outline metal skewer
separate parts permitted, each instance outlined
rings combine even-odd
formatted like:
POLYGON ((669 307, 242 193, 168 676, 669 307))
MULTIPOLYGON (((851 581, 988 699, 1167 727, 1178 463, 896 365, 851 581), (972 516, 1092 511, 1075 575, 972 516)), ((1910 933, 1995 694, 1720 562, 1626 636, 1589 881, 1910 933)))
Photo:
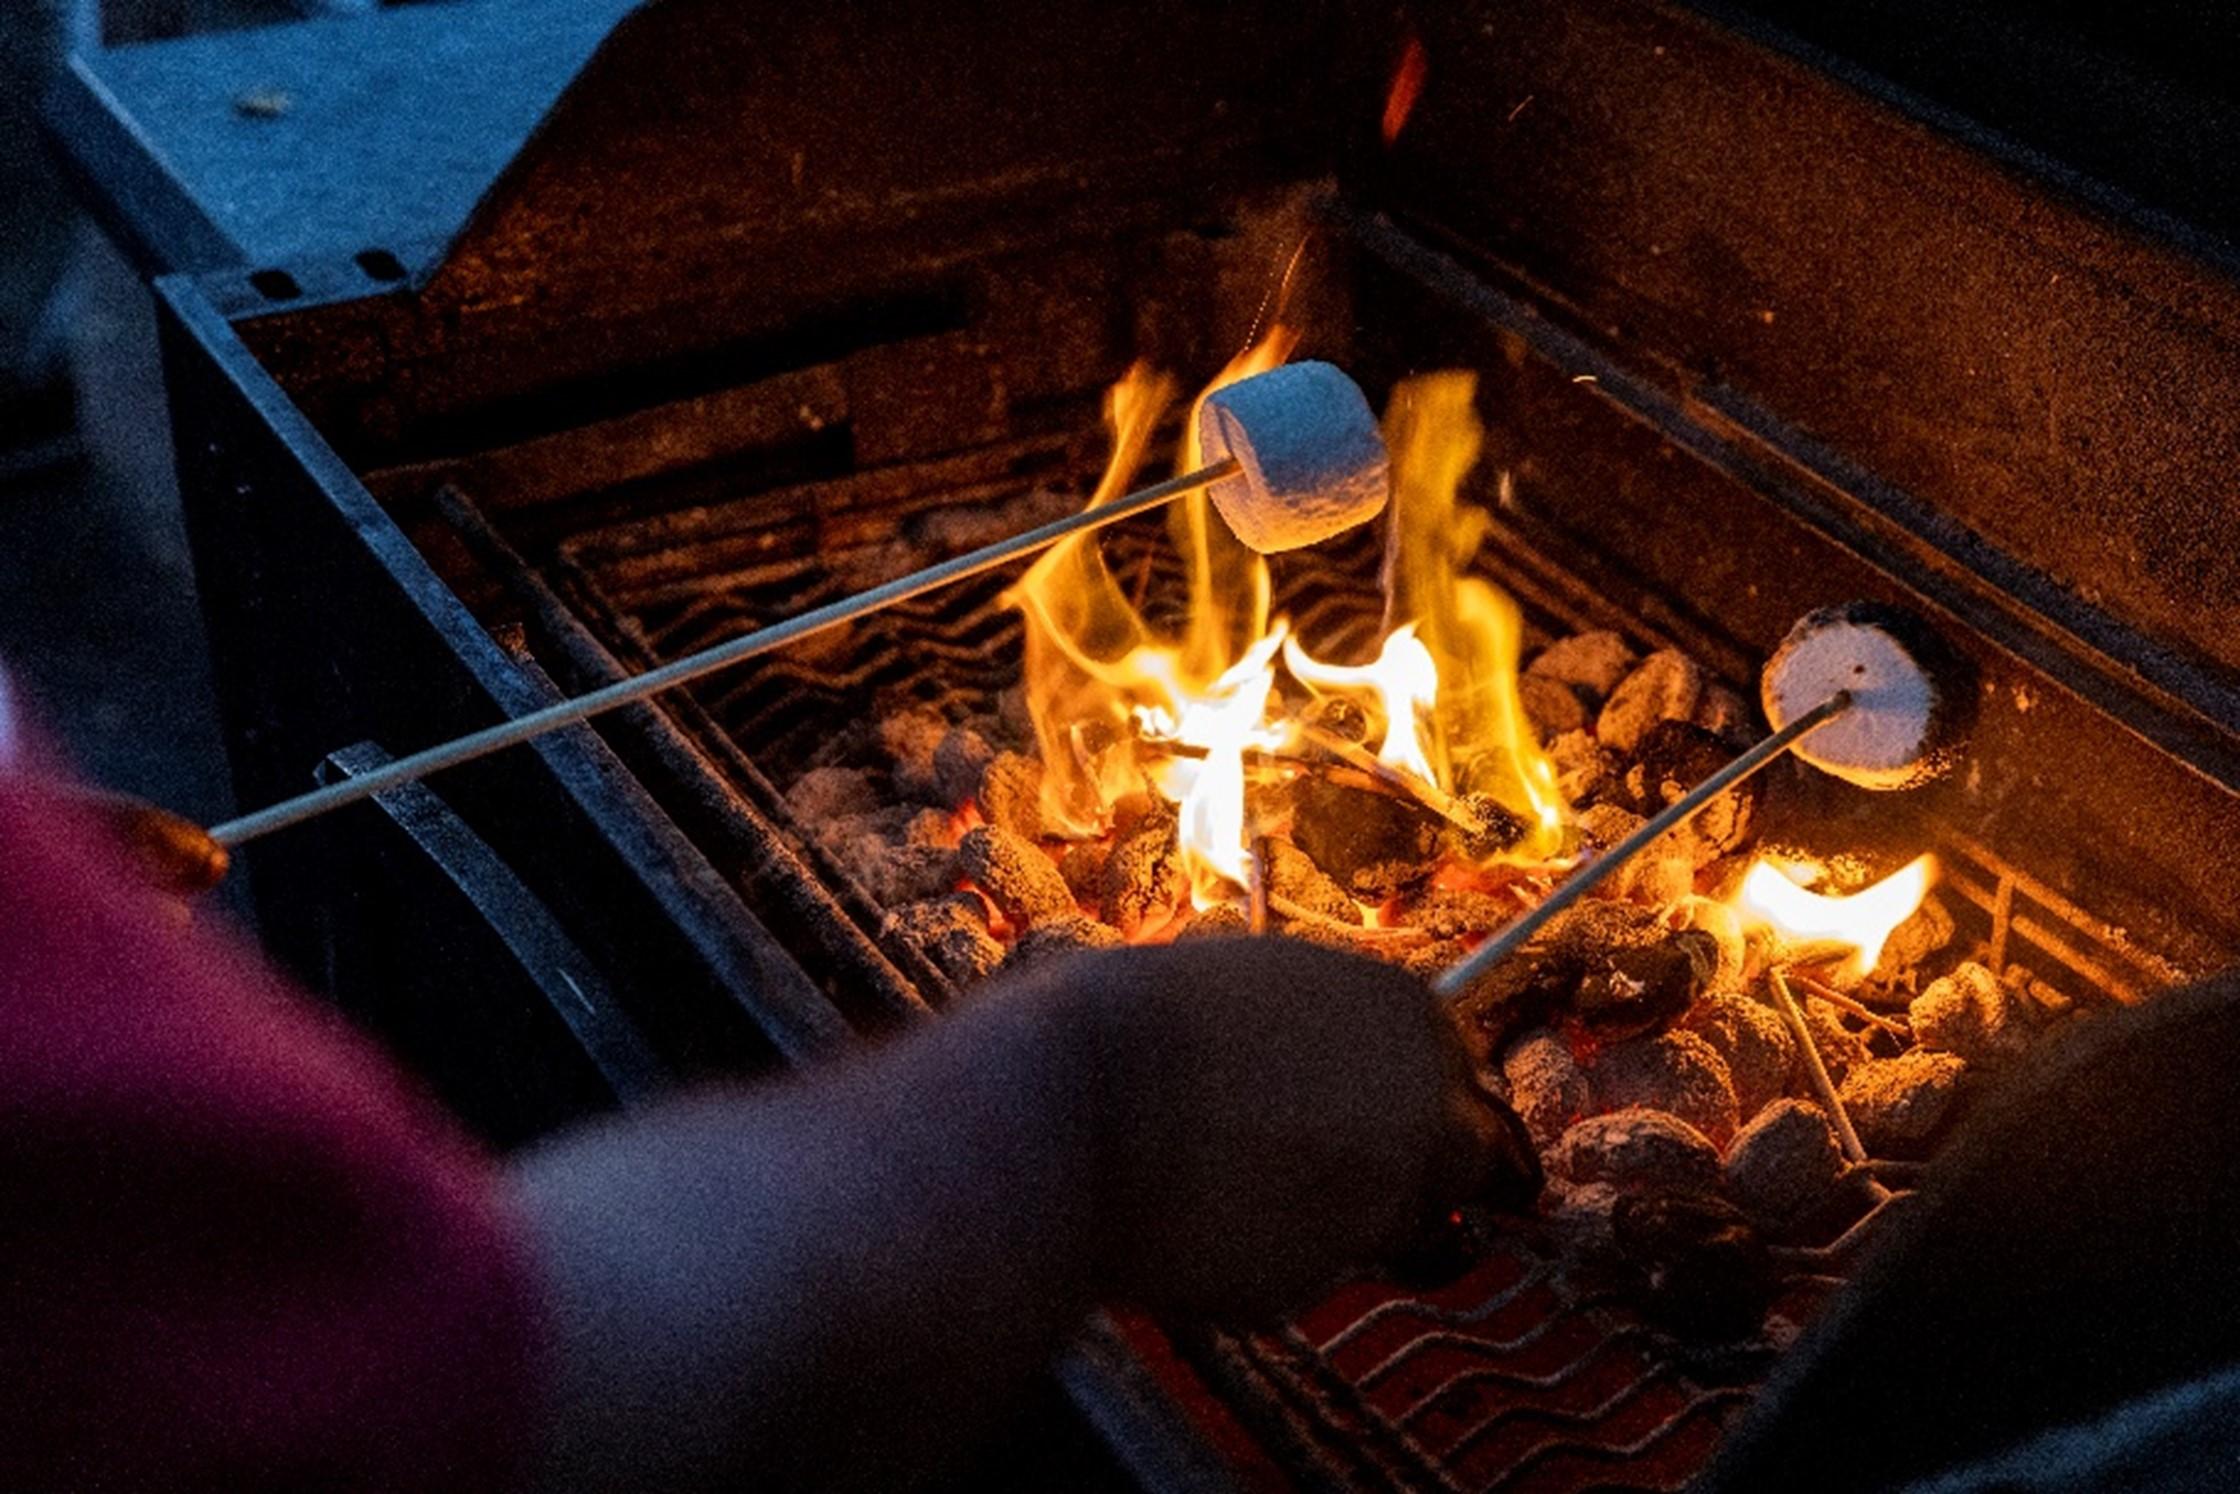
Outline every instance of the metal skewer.
POLYGON ((209 828, 210 839, 229 849, 451 767, 457 766, 628 704, 1043 549, 1073 535, 1090 532, 1147 511, 1242 471, 1240 461, 1230 457, 957 557, 596 690, 396 760, 383 766, 209 828))
POLYGON ((1686 821, 1719 795, 1762 769, 1805 735, 1853 706, 1852 693, 1840 691, 1748 749, 1558 886, 1547 899, 1437 977, 1432 989, 1443 1000, 1452 1002, 1561 913, 1662 836, 1686 821))

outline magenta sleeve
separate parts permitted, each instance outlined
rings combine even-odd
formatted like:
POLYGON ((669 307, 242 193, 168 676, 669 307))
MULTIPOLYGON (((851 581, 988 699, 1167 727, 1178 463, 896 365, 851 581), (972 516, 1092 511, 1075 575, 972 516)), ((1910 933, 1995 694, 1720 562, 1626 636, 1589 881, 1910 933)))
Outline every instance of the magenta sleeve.
POLYGON ((217 931, 192 927, 138 886, 56 795, 0 772, 0 1347, 0 1488, 491 1490, 519 1481, 537 1395, 537 1310, 520 1233, 505 1216, 495 1168, 365 1042, 287 987, 253 953, 217 931))

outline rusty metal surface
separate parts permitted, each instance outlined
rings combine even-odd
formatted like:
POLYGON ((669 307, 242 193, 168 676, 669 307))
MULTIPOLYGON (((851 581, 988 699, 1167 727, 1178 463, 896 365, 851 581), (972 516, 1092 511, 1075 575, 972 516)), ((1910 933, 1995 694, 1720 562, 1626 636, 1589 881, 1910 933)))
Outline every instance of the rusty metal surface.
POLYGON ((2227 624, 2240 584, 2228 489, 2240 450, 2240 287, 2221 252, 2112 194, 1860 74, 1834 77, 1765 36, 1743 35, 1682 5, 1631 0, 1485 0, 1423 17, 1430 81, 1376 191, 1382 200, 1529 278, 1554 308, 1615 341, 1703 406, 1753 405, 1926 509, 1903 519, 1959 550, 1974 542, 2042 576, 2041 611, 2232 732, 2240 639, 2227 624))

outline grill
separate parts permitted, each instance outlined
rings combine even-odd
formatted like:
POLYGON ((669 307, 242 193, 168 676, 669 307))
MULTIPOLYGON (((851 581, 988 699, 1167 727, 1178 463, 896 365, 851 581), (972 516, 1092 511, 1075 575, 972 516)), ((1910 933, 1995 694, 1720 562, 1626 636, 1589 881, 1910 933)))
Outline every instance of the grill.
MULTIPOLYGON (((1696 1478, 1729 1421, 1747 1407, 1784 1342, 1808 1324, 1910 1180, 1905 1164, 1877 1164, 1898 1191, 1820 1247, 1793 1250, 1768 1335, 1706 1353, 1647 1323, 1620 1290, 1574 1276, 1554 1242, 1506 1235, 1465 1278, 1428 1295, 1368 1282, 1348 1288, 1275 1334, 1180 1333, 1182 1356, 1308 1467, 1340 1485, 1366 1477, 1401 1488, 1679 1489, 1696 1478)), ((527 618, 537 646, 573 670, 576 689, 654 665, 1079 507, 1094 479, 1096 454, 1059 435, 691 506, 648 519, 596 492, 581 507, 606 518, 558 533, 530 515, 510 535, 457 477, 435 489, 435 510, 527 618)), ((863 940, 821 939, 803 947, 804 960, 853 951, 852 984, 938 1007, 954 994, 949 980, 885 927, 884 907, 814 850, 815 838, 771 788, 826 760, 837 729, 904 702, 935 704, 960 717, 994 714, 1019 675, 1021 620, 1000 598, 1011 577, 997 573, 885 612, 803 649, 752 662, 694 689, 676 724, 736 765, 737 818, 774 828, 837 896, 822 918, 848 917, 863 940)), ((2135 1001, 2178 974, 1979 846, 1949 834, 1939 845, 1966 932, 1997 969, 2021 962, 2071 998, 2101 1004, 2135 1001)), ((1360 531, 1278 565, 1275 611, 1341 648, 1373 640, 1381 613, 1376 535, 1360 531)), ((1542 601, 1534 632, 1545 639, 1599 622, 1586 589, 1533 559, 1512 536, 1485 569, 1504 588, 1542 601)), ((1105 552, 1156 621, 1182 606, 1181 565, 1156 518, 1111 530, 1105 552)))
MULTIPOLYGON (((2240 753, 2226 638, 2183 611, 2183 592, 2223 586, 2231 521, 2212 504, 2144 505, 2145 490, 2200 492, 2229 456, 2227 433, 2122 404, 2112 391, 2148 364, 2196 381, 2201 409, 2231 377, 2215 360, 2240 295, 2146 222, 2017 178, 2016 162, 1733 18, 1639 0, 1458 5, 1413 33, 1432 70, 1419 113, 1389 149, 1373 131, 1398 31, 1354 7, 1274 7, 1216 23, 1150 5, 1122 20, 1040 8, 996 26, 899 6, 854 51, 794 36, 816 77, 766 67, 714 0, 658 0, 620 26, 430 272, 400 286, 356 258, 169 279, 159 293, 181 467, 242 799, 253 804, 410 747, 597 685, 1078 507, 1101 462, 1096 398, 1133 356, 1208 372, 1263 319, 1279 278, 1309 347, 1359 372, 1373 395, 1418 367, 1475 368, 1489 437, 1469 495, 1495 516, 1480 568, 1520 602, 1537 637, 1608 626, 1744 682, 1796 614, 1850 595, 1902 601, 1939 619, 1986 679, 1973 773, 1896 805, 1825 790, 1814 822, 1863 857, 1936 848, 1961 943, 2085 1006, 2125 1006, 2230 961, 2240 753), (2031 368, 1989 391, 1957 371, 1989 345, 2016 346, 2077 382, 2070 428, 2030 426, 2031 368), (933 104, 909 83, 928 56, 976 60, 933 104), (2016 286, 2068 275, 2058 337, 2016 286), (1965 244, 1964 284, 1908 245, 1965 244), (2062 461, 2093 440, 2104 455, 2089 493, 2062 461)), ((258 848, 250 866, 270 943, 394 1040, 485 1133, 507 1142, 671 1079, 772 1069, 937 1011, 957 993, 789 811, 781 789, 875 710, 907 699, 992 715, 1017 677, 1021 625, 994 574, 258 848)), ((1682 1488, 1698 1477, 1916 1181, 1891 1167, 1892 1200, 1783 1262, 1786 1286, 1764 1336, 1711 1353, 1669 1336, 1531 1232, 1503 1234, 1461 1278, 1431 1290, 1364 1280, 1263 1334, 1105 1318, 1063 1377, 1147 1481, 1460 1489, 1682 1488)), ((1374 541, 1358 537, 1278 562, 1276 606, 1317 639, 1366 644, 1379 626, 1374 541)), ((1159 617, 1181 582, 1156 520, 1109 533, 1113 569, 1159 617)))

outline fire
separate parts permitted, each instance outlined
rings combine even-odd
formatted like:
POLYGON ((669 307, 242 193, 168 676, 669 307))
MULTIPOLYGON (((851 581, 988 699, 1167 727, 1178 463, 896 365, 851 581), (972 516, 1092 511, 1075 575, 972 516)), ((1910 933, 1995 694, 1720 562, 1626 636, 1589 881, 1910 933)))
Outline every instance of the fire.
MULTIPOLYGON (((1372 663, 1345 666, 1317 659, 1282 619, 1271 619, 1269 564, 1232 536, 1201 492, 1170 509, 1169 534, 1184 562, 1186 610, 1179 634, 1162 635, 1129 600, 1092 537, 1069 539, 1045 554, 1006 596, 1025 613, 1026 702, 1043 752, 1045 821, 1060 835, 1084 839, 1106 833, 1115 804, 1149 789, 1173 804, 1193 902, 1201 909, 1234 900, 1249 883, 1256 827, 1247 814, 1248 757, 1312 756, 1282 687, 1284 675, 1310 694, 1341 694, 1360 703, 1380 737, 1375 752, 1383 764, 1448 793, 1486 793, 1519 815, 1529 829, 1511 856, 1538 861, 1558 849, 1567 813, 1515 690, 1522 621, 1512 601, 1463 572, 1489 525, 1484 514, 1459 506, 1456 493, 1481 443, 1469 375, 1439 375, 1401 385, 1387 420, 1395 481, 1385 568, 1387 632, 1372 663)), ((1110 392, 1106 411, 1113 452, 1090 507, 1128 492, 1176 392, 1172 382, 1139 364, 1110 392)), ((1180 440, 1179 470, 1200 465, 1197 419, 1205 393, 1283 362, 1297 338, 1279 326, 1225 369, 1192 406, 1180 440)))
POLYGON ((1934 856, 1925 854, 1875 884, 1846 896, 1821 895, 1800 884, 1782 862, 1760 856, 1751 867, 1731 902, 1749 930, 1769 933, 1790 949, 1831 944, 1848 947, 1852 952, 1837 969, 1845 977, 1862 978, 1874 969, 1888 936, 1921 905, 1938 870, 1934 856))
POLYGON ((1287 731, 1266 721, 1275 681, 1273 657, 1286 640, 1287 627, 1280 623, 1202 693, 1184 701, 1179 720, 1157 707, 1138 708, 1146 739, 1205 749, 1202 760, 1171 755, 1150 773, 1154 783, 1178 808, 1178 843, 1182 847, 1194 905, 1201 909, 1229 901, 1236 888, 1249 884, 1251 836, 1246 814, 1244 755, 1249 748, 1276 749, 1286 744, 1287 731))
POLYGON ((1568 815, 1550 758, 1540 748, 1522 705, 1517 685, 1523 638, 1522 616, 1514 600, 1469 573, 1469 564, 1492 526, 1488 513, 1458 501, 1461 482, 1476 460, 1484 434, 1474 408, 1475 374, 1444 371, 1405 381, 1394 390, 1384 427, 1395 480, 1383 566, 1388 627, 1410 620, 1437 670, 1438 684, 1427 749, 1434 782, 1443 789, 1489 795, 1525 820, 1529 834, 1514 852, 1521 859, 1542 859, 1558 850, 1568 815))
POLYGON ((1380 761, 1435 785, 1440 781, 1426 748, 1425 732, 1438 697, 1439 675, 1436 662, 1417 636, 1413 622, 1388 634, 1378 658, 1369 665, 1351 668, 1320 663, 1305 653, 1294 638, 1285 639, 1283 655, 1286 667, 1294 677, 1311 687, 1368 693, 1376 705, 1372 718, 1383 720, 1383 736, 1376 751, 1380 761))

